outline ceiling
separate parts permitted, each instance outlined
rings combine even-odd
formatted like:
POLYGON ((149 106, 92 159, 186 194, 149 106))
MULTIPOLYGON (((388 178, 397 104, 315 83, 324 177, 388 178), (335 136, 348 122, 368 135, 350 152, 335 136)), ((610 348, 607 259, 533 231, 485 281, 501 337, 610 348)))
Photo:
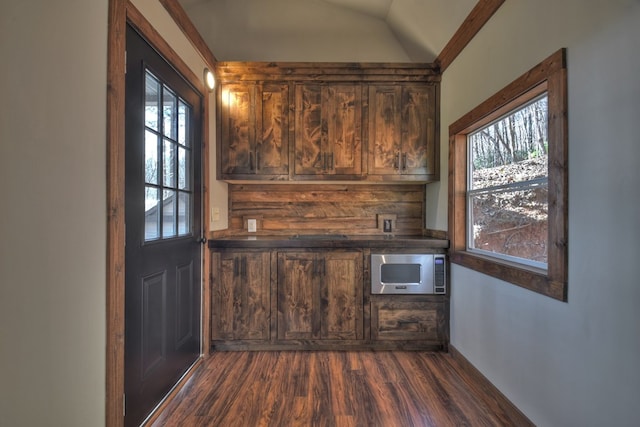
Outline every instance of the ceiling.
POLYGON ((476 4, 476 0, 233 0, 178 0, 216 58, 221 61, 282 61, 377 62, 433 62, 476 4))

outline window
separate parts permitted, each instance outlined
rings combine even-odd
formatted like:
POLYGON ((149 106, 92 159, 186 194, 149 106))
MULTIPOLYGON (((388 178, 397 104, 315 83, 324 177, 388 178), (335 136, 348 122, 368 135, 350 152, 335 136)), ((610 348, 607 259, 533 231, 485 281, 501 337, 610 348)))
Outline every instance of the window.
POLYGON ((193 196, 191 156, 191 133, 189 127, 191 112, 191 106, 178 96, 166 85, 161 82, 151 71, 147 70, 145 76, 145 241, 151 241, 189 235, 192 233, 192 200, 193 196))
POLYGON ((563 48, 471 111, 450 126, 449 232, 451 240, 451 261, 531 290, 561 300, 566 300, 567 270, 567 128, 566 56, 563 48))

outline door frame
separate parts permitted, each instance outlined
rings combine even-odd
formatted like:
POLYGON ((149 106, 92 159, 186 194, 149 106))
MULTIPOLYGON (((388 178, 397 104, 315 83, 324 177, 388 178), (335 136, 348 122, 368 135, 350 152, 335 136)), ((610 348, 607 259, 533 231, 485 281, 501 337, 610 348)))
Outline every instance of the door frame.
MULTIPOLYGON (((209 236, 209 176, 209 113, 212 94, 206 90, 202 77, 193 72, 140 11, 128 0, 109 0, 108 19, 107 102, 107 251, 106 286, 106 379, 105 426, 124 426, 124 331, 125 295, 125 198, 125 107, 126 25, 130 24, 195 88, 202 94, 202 163, 203 201, 202 228, 204 237, 209 236)), ((200 55, 206 67, 213 70, 216 62, 210 51, 204 46, 192 25, 186 18, 186 14, 176 0, 160 0, 200 55)), ((208 284, 210 267, 209 250, 205 245, 202 255, 202 310, 201 337, 202 353, 207 357, 210 347, 210 292, 208 284)))

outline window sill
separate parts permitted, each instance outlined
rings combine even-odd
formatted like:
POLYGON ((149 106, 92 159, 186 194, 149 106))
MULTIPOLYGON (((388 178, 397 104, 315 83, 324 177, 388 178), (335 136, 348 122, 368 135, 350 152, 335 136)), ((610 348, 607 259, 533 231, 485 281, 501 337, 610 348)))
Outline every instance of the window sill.
POLYGON ((519 265, 485 256, 475 254, 465 251, 450 251, 450 258, 451 262, 516 285, 561 301, 567 301, 566 288, 564 283, 552 280, 546 271, 536 268, 523 265, 519 265))

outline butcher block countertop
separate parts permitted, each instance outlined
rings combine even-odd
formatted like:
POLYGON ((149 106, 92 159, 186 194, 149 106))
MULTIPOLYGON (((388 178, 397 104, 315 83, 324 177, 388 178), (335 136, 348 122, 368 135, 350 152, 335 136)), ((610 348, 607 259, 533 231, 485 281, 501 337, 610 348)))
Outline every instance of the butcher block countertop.
POLYGON ((429 237, 417 236, 361 235, 329 234, 294 234, 273 236, 263 235, 248 235, 228 236, 213 238, 208 241, 209 248, 215 249, 238 248, 276 249, 285 248, 324 248, 363 249, 367 248, 378 249, 448 249, 449 241, 445 239, 437 239, 429 237))

